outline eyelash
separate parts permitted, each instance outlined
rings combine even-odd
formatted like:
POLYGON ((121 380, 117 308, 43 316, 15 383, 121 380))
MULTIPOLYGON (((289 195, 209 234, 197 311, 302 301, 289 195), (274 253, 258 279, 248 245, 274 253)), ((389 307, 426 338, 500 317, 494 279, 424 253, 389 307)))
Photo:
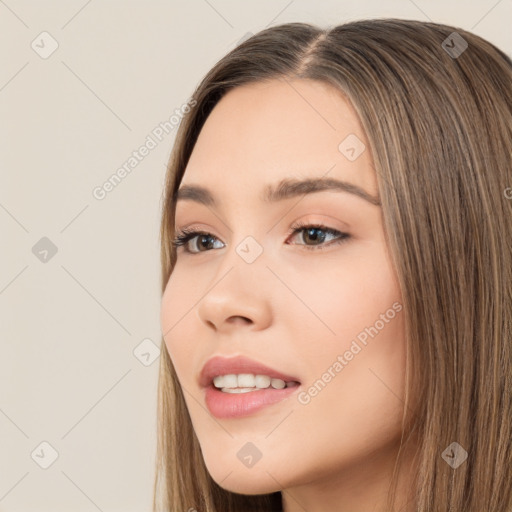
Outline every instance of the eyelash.
MULTIPOLYGON (((287 237, 306 230, 306 229, 318 229, 323 231, 329 235, 334 235, 338 237, 338 240, 327 244, 323 243, 317 246, 309 246, 301 244, 294 244, 297 245, 303 245, 306 250, 323 250, 327 247, 348 241, 351 237, 351 235, 339 231, 320 224, 310 224, 299 222, 290 228, 287 237)), ((182 246, 184 247, 184 252, 191 254, 198 254, 202 252, 209 252, 208 250, 195 252, 191 251, 187 248, 187 243, 198 235, 204 235, 216 238, 209 233, 201 231, 184 229, 185 230, 177 230, 175 238, 171 243, 176 248, 182 246)))

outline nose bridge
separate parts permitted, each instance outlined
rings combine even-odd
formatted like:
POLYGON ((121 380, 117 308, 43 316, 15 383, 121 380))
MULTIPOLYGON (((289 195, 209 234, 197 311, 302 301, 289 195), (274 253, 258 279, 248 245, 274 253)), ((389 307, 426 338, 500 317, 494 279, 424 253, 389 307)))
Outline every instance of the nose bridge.
POLYGON ((247 266, 243 269, 250 272, 261 265, 266 258, 267 248, 263 247, 267 238, 265 231, 267 227, 263 223, 260 215, 254 216, 243 214, 252 206, 247 202, 244 204, 239 204, 233 209, 232 214, 233 218, 239 217, 231 224, 229 236, 230 241, 223 259, 222 265, 230 266, 247 266), (249 219, 255 218, 254 223, 249 219))
POLYGON ((219 279, 228 272, 226 278, 234 290, 246 295, 249 292, 257 294, 259 288, 261 289, 268 278, 265 274, 269 272, 266 267, 267 259, 267 254, 262 242, 258 240, 252 235, 246 235, 241 238, 234 239, 230 247, 228 247, 221 265, 218 271, 218 277, 219 279))
POLYGON ((215 325, 217 329, 228 324, 227 320, 232 317, 243 317, 260 326, 267 324, 271 316, 270 301, 271 294, 268 288, 272 276, 266 266, 265 251, 262 244, 254 236, 248 235, 231 244, 224 255, 209 289, 199 304, 199 315, 203 322, 215 325))

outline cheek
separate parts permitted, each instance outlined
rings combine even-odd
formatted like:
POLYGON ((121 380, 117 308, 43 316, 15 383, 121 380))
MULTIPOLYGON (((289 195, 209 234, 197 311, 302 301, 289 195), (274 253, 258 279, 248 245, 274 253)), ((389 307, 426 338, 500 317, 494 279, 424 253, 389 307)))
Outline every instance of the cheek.
POLYGON ((160 319, 161 327, 166 347, 180 381, 186 383, 191 379, 191 375, 184 372, 184 361, 193 362, 196 347, 194 340, 198 339, 194 334, 193 322, 195 312, 193 306, 200 296, 198 291, 194 290, 194 285, 183 273, 177 272, 175 268, 166 286, 161 303, 160 319))
POLYGON ((192 272, 188 270, 184 270, 181 265, 176 264, 164 290, 161 303, 160 320, 163 334, 168 333, 171 340, 178 331, 186 332, 183 328, 183 324, 189 321, 194 312, 194 306, 206 292, 205 287, 201 279, 198 279, 197 272, 192 272))
MULTIPOLYGON (((297 284, 297 294, 307 298, 307 303, 322 322, 317 321, 311 316, 308 322, 302 320, 303 344, 300 356, 309 362, 308 379, 302 401, 305 407, 304 421, 312 423, 308 427, 315 429, 342 429, 356 440, 366 436, 390 434, 396 430, 404 393, 404 381, 406 358, 406 349, 404 327, 404 315, 400 290, 390 262, 381 246, 376 246, 357 258, 350 256, 350 266, 339 263, 308 270, 314 277, 315 288, 297 284), (316 418, 325 418, 326 411, 330 411, 332 423, 318 425, 316 418), (308 333, 306 326, 315 325, 308 333)), ((326 432, 327 437, 335 433, 326 432)))
MULTIPOLYGON (((293 311, 296 320, 289 319, 290 325, 299 324, 308 331, 306 337, 322 338, 322 346, 327 353, 345 349, 344 342, 359 336, 363 343, 368 336, 365 330, 377 322, 377 327, 389 332, 396 321, 382 324, 381 315, 387 316, 384 321, 397 316, 393 304, 401 305, 401 295, 399 286, 384 247, 381 243, 356 244, 341 251, 315 258, 306 259, 279 269, 283 281, 288 284, 295 295, 288 293, 289 311, 293 311)), ((318 359, 318 354, 312 352, 313 360, 318 359)))
POLYGON ((307 460, 317 460, 321 450, 324 469, 333 468, 342 463, 348 466, 373 451, 396 441, 400 435, 405 391, 405 377, 406 347, 403 329, 403 310, 397 312, 393 308, 389 314, 388 323, 376 323, 375 319, 390 306, 389 301, 383 301, 384 308, 378 307, 365 313, 368 321, 360 322, 345 316, 347 309, 343 309, 338 321, 334 326, 339 334, 336 338, 320 337, 316 340, 315 349, 310 352, 310 367, 297 410, 296 421, 289 429, 288 434, 300 436, 300 432, 313 432, 316 438, 301 446, 302 456, 307 460), (318 443, 321 438, 331 440, 328 450, 323 450, 318 443), (357 336, 362 332, 366 343, 360 342, 357 336))

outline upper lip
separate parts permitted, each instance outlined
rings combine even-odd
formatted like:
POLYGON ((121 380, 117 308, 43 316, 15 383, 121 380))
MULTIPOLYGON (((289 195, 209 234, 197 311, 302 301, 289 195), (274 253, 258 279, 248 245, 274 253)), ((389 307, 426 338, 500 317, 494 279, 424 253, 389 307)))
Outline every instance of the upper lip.
POLYGON ((212 384, 214 377, 221 375, 248 373, 259 375, 266 375, 272 378, 277 378, 287 382, 295 381, 300 382, 298 378, 291 376, 267 366, 261 363, 244 356, 237 356, 228 358, 220 356, 214 356, 208 360, 201 370, 199 377, 199 385, 204 388, 212 384))

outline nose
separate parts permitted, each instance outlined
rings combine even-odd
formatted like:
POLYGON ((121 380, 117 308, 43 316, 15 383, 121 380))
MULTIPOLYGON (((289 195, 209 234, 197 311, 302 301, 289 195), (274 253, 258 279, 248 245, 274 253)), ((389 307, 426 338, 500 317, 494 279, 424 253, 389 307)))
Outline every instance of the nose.
POLYGON ((226 333, 246 326, 253 331, 267 328, 272 318, 272 312, 269 299, 271 292, 269 288, 276 285, 271 279, 273 276, 262 262, 256 268, 255 263, 249 264, 242 261, 234 263, 227 269, 223 266, 223 271, 217 276, 212 285, 198 304, 198 315, 200 319, 208 328, 220 333, 226 333))

